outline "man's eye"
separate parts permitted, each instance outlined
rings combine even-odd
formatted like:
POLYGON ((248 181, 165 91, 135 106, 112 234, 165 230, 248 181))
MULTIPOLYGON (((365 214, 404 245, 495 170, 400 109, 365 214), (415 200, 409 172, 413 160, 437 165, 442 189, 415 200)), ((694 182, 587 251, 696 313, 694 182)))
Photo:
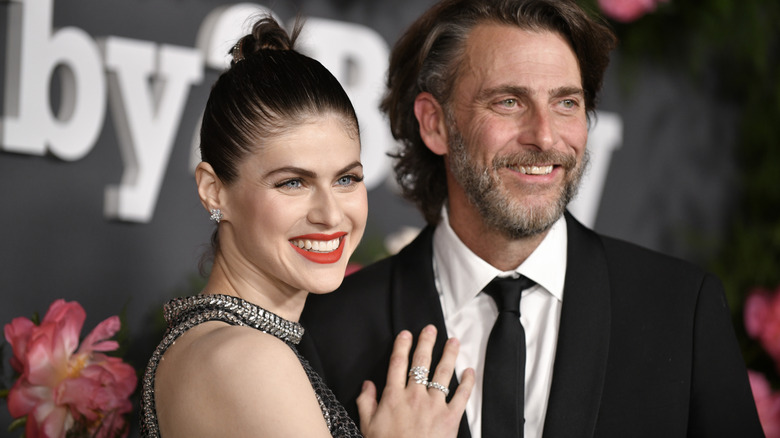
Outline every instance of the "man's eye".
POLYGON ((513 108, 517 106, 517 100, 512 98, 508 99, 505 99, 500 102, 501 106, 505 107, 506 108, 513 108))
POLYGON ((562 101, 562 105, 566 108, 568 109, 576 107, 576 102, 572 99, 565 99, 562 101))

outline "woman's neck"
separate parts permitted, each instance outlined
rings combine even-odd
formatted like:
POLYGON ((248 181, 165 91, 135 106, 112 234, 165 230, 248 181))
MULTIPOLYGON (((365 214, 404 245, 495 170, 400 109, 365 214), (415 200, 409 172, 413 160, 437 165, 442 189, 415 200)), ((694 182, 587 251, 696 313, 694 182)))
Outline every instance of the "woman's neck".
POLYGON ((217 254, 215 257, 213 266, 203 293, 210 294, 221 294, 235 296, 265 309, 291 321, 298 321, 304 305, 308 292, 303 290, 295 290, 287 285, 271 281, 261 275, 247 274, 241 274, 227 264, 224 258, 217 254))

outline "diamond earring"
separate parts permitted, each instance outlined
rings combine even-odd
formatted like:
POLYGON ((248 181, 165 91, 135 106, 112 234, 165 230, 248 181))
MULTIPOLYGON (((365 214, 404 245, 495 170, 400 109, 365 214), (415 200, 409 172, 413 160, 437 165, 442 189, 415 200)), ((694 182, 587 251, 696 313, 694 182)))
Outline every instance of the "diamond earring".
POLYGON ((223 215, 220 209, 211 209, 210 211, 211 215, 210 216, 210 220, 215 221, 218 225, 223 217, 223 215))

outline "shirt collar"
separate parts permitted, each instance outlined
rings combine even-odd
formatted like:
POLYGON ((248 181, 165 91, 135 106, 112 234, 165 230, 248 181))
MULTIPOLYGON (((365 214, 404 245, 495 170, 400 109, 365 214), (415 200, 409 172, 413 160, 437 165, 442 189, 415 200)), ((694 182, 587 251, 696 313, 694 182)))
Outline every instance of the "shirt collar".
POLYGON ((560 301, 562 301, 567 257, 567 226, 563 216, 556 221, 535 251, 519 266, 512 271, 504 272, 497 269, 472 252, 459 238, 449 224, 448 211, 443 207, 441 220, 434 233, 433 241, 434 259, 434 267, 439 293, 444 295, 445 314, 453 315, 466 305, 497 275, 519 273, 529 278, 560 301))

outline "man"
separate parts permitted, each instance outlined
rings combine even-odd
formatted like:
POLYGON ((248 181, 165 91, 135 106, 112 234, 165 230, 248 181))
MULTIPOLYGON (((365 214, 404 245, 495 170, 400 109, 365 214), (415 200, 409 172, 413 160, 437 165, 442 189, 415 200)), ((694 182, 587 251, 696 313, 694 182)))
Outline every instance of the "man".
POLYGON ((353 415, 363 380, 374 380, 381 392, 393 336, 403 329, 418 331, 429 322, 439 328, 438 352, 448 335, 462 341, 455 374, 473 366, 478 382, 467 407, 459 436, 598 437, 762 436, 745 369, 733 332, 720 281, 694 266, 587 230, 564 210, 575 193, 587 161, 586 145, 588 124, 615 39, 612 33, 569 0, 444 0, 418 19, 396 45, 392 54, 383 110, 388 114, 395 137, 404 142, 394 169, 405 196, 416 203, 430 225, 400 253, 351 275, 337 292, 326 296, 310 296, 302 320, 308 331, 302 349, 353 415), (519 305, 519 347, 490 348, 503 314, 491 284, 495 277, 527 278, 519 305), (520 381, 500 369, 515 358, 500 356, 508 350, 519 352, 520 381))

